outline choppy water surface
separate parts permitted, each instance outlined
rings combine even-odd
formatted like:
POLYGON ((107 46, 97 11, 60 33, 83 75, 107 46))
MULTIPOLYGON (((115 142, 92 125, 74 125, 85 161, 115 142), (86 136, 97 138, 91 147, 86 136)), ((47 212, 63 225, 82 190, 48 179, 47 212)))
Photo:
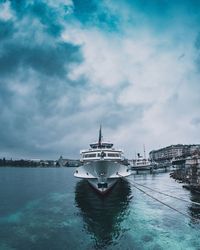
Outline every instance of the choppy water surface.
MULTIPOLYGON (((172 206, 191 216, 191 218, 185 217, 155 201, 139 191, 127 182, 123 181, 118 182, 110 193, 104 197, 100 196, 84 181, 73 178, 73 168, 0 168, 0 249, 5 250, 18 249, 22 250, 33 249, 70 249, 152 249, 156 250, 161 249, 200 249, 200 221, 196 220, 200 217, 200 207, 172 199, 168 197, 164 197, 160 194, 151 194, 172 206)), ((182 185, 169 178, 169 173, 161 173, 152 175, 148 174, 144 175, 130 176, 129 179, 151 187, 180 197, 186 199, 200 202, 200 195, 193 195, 188 191, 182 188, 182 185)))

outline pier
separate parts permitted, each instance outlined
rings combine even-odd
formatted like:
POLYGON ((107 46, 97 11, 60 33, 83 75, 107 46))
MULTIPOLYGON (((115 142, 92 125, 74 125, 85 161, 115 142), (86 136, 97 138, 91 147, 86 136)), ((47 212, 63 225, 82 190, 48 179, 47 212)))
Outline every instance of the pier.
POLYGON ((174 171, 172 172, 170 176, 175 179, 184 183, 183 187, 194 192, 200 193, 200 155, 198 154, 196 154, 189 158, 186 158, 185 163, 182 167, 180 167, 174 171))
POLYGON ((144 166, 145 167, 137 166, 132 166, 131 169, 132 171, 136 171, 136 175, 137 174, 140 172, 147 171, 151 173, 153 173, 158 170, 164 170, 166 172, 170 170, 171 164, 156 164, 158 165, 144 166))

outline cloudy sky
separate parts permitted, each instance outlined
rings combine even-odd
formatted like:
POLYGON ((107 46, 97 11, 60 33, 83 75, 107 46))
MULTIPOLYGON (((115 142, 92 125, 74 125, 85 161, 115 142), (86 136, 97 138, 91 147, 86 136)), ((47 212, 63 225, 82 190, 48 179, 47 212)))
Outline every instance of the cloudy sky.
POLYGON ((59 0, 20 0, 4 1, 0 0, 0 157, 56 159, 61 155, 65 157, 78 158, 80 149, 87 148, 89 143, 96 141, 98 134, 99 124, 102 123, 104 139, 115 142, 115 146, 124 149, 126 156, 132 158, 136 152, 142 152, 145 143, 147 152, 167 145, 181 143, 185 144, 200 143, 200 1, 196 0, 59 0))

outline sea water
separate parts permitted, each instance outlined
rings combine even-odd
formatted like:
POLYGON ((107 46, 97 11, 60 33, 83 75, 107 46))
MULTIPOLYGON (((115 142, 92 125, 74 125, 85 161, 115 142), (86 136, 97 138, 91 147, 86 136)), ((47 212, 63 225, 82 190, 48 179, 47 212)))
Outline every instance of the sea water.
POLYGON ((140 187, 151 195, 173 207, 189 216, 184 216, 154 200, 134 187, 131 183, 136 182, 171 195, 175 195, 186 200, 200 202, 200 195, 191 194, 189 191, 182 188, 182 184, 177 182, 169 177, 169 173, 146 174, 134 175, 128 177, 129 183, 123 180, 119 181, 107 195, 102 196, 90 187, 86 181, 77 179, 73 177, 74 168, 0 168, 0 250, 11 250, 15 249, 24 250, 31 249, 52 250, 57 249, 61 250, 90 249, 151 249, 155 250, 162 249, 185 249, 183 250, 191 249, 200 250, 200 206, 190 203, 183 202, 147 189, 140 187))

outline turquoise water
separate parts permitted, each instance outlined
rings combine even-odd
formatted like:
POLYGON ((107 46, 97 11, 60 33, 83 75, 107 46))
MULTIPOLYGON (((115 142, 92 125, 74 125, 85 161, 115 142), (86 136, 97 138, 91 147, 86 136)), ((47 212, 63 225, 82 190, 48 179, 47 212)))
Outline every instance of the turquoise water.
MULTIPOLYGON (((60 249, 88 249, 151 249, 155 250, 162 249, 200 249, 200 219, 200 207, 172 199, 168 197, 164 197, 160 194, 151 194, 172 206, 191 216, 191 218, 185 217, 155 201, 139 191, 127 182, 123 181, 118 182, 110 193, 102 198, 84 181, 73 178, 73 168, 0 168, 0 249, 4 250, 18 249, 22 250, 33 249, 60 249)), ((144 175, 130 176, 129 179, 180 197, 186 199, 200 202, 200 196, 191 194, 190 192, 182 188, 182 184, 176 182, 169 178, 169 173, 162 173, 152 175, 148 174, 144 175)))

